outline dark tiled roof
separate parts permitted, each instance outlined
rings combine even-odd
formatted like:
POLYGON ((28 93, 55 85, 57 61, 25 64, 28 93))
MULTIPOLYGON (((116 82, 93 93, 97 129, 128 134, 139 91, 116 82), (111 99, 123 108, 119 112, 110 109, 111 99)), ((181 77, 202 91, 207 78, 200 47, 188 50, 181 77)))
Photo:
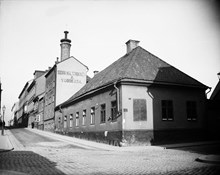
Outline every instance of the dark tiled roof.
POLYGON ((203 88, 207 88, 206 86, 194 79, 177 69, 165 62, 149 52, 139 46, 133 50, 129 53, 120 58, 102 71, 97 74, 83 87, 75 94, 71 98, 65 102, 65 104, 72 101, 78 97, 91 91, 101 87, 112 83, 118 80, 124 79, 128 79, 143 80, 153 83, 157 83, 176 84, 186 86, 193 86, 203 88))
POLYGON ((220 81, 219 81, 216 86, 214 90, 211 95, 210 99, 213 100, 220 100, 219 97, 220 99, 220 81))

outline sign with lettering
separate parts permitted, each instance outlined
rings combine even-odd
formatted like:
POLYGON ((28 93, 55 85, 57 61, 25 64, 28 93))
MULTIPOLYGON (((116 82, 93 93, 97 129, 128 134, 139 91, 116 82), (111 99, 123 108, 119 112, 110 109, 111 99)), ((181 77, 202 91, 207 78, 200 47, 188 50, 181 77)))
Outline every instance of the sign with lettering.
POLYGON ((85 76, 85 73, 83 72, 67 71, 62 70, 58 70, 58 75, 61 75, 62 76, 61 81, 63 83, 78 83, 82 84, 82 82, 80 78, 85 76))
POLYGON ((72 96, 86 84, 87 67, 86 67, 77 60, 73 58, 69 58, 62 62, 58 64, 57 63, 56 82, 56 101, 55 105, 58 105, 62 103, 68 99, 72 96))

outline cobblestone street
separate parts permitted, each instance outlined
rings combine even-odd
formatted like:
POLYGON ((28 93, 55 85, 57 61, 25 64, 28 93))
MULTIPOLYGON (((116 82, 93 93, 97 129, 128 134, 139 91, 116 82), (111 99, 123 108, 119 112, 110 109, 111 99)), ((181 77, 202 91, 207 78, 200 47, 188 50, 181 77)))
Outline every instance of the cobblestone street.
POLYGON ((191 153, 187 151, 174 150, 170 149, 150 149, 131 151, 112 151, 88 149, 78 147, 61 141, 53 140, 46 141, 45 139, 38 142, 26 144, 22 150, 18 150, 0 153, 0 170, 8 170, 26 173, 35 175, 42 174, 64 174, 68 175, 75 174, 79 175, 84 174, 133 174, 194 174, 205 174, 203 175, 212 174, 218 174, 220 171, 220 166, 215 164, 203 163, 195 161, 195 159, 202 155, 195 153, 191 153))

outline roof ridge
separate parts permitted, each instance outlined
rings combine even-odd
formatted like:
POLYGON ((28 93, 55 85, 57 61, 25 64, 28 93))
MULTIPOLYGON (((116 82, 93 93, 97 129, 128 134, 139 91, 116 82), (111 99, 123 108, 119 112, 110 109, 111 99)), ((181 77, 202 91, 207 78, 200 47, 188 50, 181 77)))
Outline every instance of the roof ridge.
MULTIPOLYGON (((127 67, 125 72, 124 75, 127 75, 127 73, 130 69, 130 68, 132 64, 134 59, 135 61, 136 57, 136 56, 140 47, 141 46, 137 46, 136 48, 132 50, 129 54, 132 54, 134 51, 134 53, 130 60, 129 66, 127 67)), ((124 78, 126 77, 128 76, 124 76, 124 78)))

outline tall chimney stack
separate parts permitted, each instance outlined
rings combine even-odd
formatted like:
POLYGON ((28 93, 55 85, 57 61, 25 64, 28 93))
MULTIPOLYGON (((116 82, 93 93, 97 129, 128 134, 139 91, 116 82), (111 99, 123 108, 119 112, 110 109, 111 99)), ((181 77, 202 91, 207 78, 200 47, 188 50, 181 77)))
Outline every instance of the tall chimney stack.
POLYGON ((127 53, 131 52, 131 51, 137 47, 140 41, 134 40, 129 40, 125 43, 127 47, 127 53))
POLYGON ((61 49, 61 61, 62 61, 70 57, 70 51, 71 43, 70 45, 71 41, 71 40, 67 38, 67 34, 70 33, 68 31, 64 31, 65 35, 65 38, 60 40, 61 44, 60 43, 61 49))

